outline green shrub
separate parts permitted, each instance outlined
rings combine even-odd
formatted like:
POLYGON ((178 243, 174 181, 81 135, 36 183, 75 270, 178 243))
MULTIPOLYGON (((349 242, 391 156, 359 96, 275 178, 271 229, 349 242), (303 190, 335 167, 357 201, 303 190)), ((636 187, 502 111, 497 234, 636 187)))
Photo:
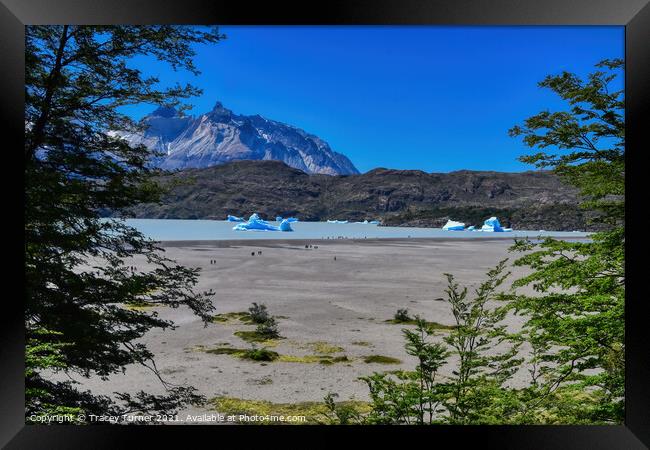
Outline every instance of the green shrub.
POLYGON ((277 324, 273 317, 269 317, 265 322, 259 324, 256 328, 255 333, 260 337, 266 339, 271 339, 280 337, 277 324))
POLYGON ((409 322, 413 320, 409 315, 408 311, 409 310, 404 308, 402 309, 398 309, 394 317, 395 322, 400 322, 398 323, 405 322, 409 322))
POLYGON ((254 347, 245 352, 242 356, 243 358, 252 360, 257 361, 272 361, 276 360, 280 355, 276 352, 272 351, 265 348, 258 349, 254 347))
POLYGON ((262 324, 266 322, 271 318, 268 312, 267 308, 265 304, 258 304, 255 302, 253 302, 251 307, 248 309, 250 317, 253 323, 262 324))

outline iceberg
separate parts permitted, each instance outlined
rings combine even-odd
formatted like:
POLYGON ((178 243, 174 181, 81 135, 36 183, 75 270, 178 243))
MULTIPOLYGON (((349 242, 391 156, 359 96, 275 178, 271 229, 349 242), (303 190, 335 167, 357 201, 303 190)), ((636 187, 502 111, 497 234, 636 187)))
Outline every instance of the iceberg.
POLYGON ((282 221, 279 226, 279 231, 288 232, 289 232, 293 231, 290 224, 292 222, 288 219, 286 219, 282 221))
POLYGON ((276 216, 275 220, 278 222, 280 222, 284 219, 280 216, 276 216))
POLYGON ((343 221, 339 220, 327 220, 327 223, 342 224, 347 224, 348 222, 347 220, 343 221))
POLYGON ((232 222, 244 222, 244 219, 242 218, 230 215, 227 216, 227 221, 232 222))
POLYGON ((467 228, 466 231, 476 231, 475 228, 475 226, 471 226, 467 228))
POLYGON ((369 224, 378 225, 380 224, 380 221, 376 220, 372 220, 374 221, 370 221, 369 224))
POLYGON ((290 222, 286 219, 282 220, 279 226, 275 226, 259 218, 259 216, 255 213, 249 217, 248 222, 239 223, 233 227, 233 230, 238 231, 247 231, 251 230, 266 231, 293 231, 290 225, 290 222))
POLYGON ((442 229, 448 231, 463 231, 465 227, 465 224, 463 223, 451 220, 447 220, 449 221, 444 225, 442 229))
POLYGON ((481 231, 488 232, 510 232, 513 230, 510 228, 503 228, 499 221, 496 217, 491 217, 485 221, 483 227, 482 225, 481 231))

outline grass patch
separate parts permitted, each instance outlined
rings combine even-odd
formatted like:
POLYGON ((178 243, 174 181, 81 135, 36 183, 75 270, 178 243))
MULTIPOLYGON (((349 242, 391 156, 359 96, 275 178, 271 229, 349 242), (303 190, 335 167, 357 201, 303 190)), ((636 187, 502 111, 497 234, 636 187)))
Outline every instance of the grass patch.
POLYGON ((328 355, 306 355, 302 356, 288 355, 281 355, 278 360, 282 362, 297 363, 318 363, 326 365, 329 365, 342 362, 349 362, 352 360, 345 355, 335 357, 328 355))
POLYGON ((373 345, 369 342, 365 341, 353 341, 352 343, 353 345, 367 347, 371 346, 373 345))
MULTIPOLYGON (((250 424, 323 424, 328 423, 327 419, 329 411, 324 402, 277 403, 260 400, 248 400, 237 398, 220 396, 213 398, 209 402, 214 408, 214 410, 228 416, 234 416, 239 423, 250 424), (304 417, 304 420, 287 422, 282 422, 278 420, 273 420, 249 422, 239 419, 239 415, 270 417, 270 418, 282 416, 297 416, 304 417)), ((366 414, 370 412, 371 408, 369 403, 360 401, 344 401, 335 403, 338 406, 354 409, 358 414, 366 414)))
POLYGON ((240 331, 237 331, 233 334, 247 342, 260 344, 269 347, 273 347, 278 345, 278 339, 284 339, 280 337, 276 338, 269 338, 265 335, 260 333, 255 330, 248 331, 244 330, 240 331))
POLYGON ((329 343, 322 341, 317 341, 315 342, 309 343, 304 346, 310 349, 315 353, 320 354, 331 354, 343 352, 344 350, 342 347, 330 345, 329 343))
POLYGON ((273 361, 279 358, 280 355, 276 352, 263 348, 261 349, 250 349, 245 352, 242 356, 243 359, 247 359, 255 361, 273 361))
POLYGON ((227 355, 246 360, 270 362, 275 361, 294 363, 318 363, 328 365, 345 362, 351 362, 351 359, 346 355, 335 356, 327 355, 307 355, 303 356, 283 355, 265 348, 257 349, 258 348, 248 349, 236 348, 228 346, 224 346, 213 348, 209 348, 199 345, 194 348, 195 351, 199 351, 216 355, 227 355))
POLYGON ((380 355, 371 355, 364 357, 364 362, 367 363, 390 364, 400 364, 403 362, 402 361, 396 358, 380 355))
POLYGON ((232 323, 241 322, 249 324, 253 322, 251 317, 248 312, 230 312, 228 313, 218 314, 213 316, 212 321, 216 323, 232 323))
MULTIPOLYGON (((434 322, 425 321, 426 326, 431 330, 436 330, 449 331, 454 329, 457 327, 454 325, 446 325, 434 322)), ((385 321, 386 323, 406 325, 417 325, 417 320, 413 318, 408 320, 399 320, 394 318, 385 321)))
POLYGON ((198 348, 198 350, 208 353, 218 355, 229 355, 243 359, 255 361, 273 361, 279 358, 280 355, 276 352, 264 348, 258 349, 244 349, 229 347, 219 347, 210 349, 202 348, 198 348))

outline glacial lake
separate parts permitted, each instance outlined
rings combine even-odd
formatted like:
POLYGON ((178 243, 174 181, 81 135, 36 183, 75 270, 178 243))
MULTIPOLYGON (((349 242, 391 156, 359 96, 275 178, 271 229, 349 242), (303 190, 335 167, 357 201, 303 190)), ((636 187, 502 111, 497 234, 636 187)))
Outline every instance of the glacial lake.
MULTIPOLYGON (((293 232, 267 231, 234 231, 235 222, 208 220, 143 219, 126 219, 124 223, 137 229, 146 236, 157 241, 212 240, 275 239, 336 239, 341 237, 357 239, 372 238, 420 238, 507 239, 528 237, 532 239, 549 236, 570 240, 588 237, 590 233, 582 232, 561 232, 534 230, 515 230, 511 232, 449 231, 436 228, 394 227, 388 227, 358 223, 336 224, 324 222, 297 222, 291 224, 293 232)), ((278 225, 276 221, 270 221, 271 224, 278 225)))

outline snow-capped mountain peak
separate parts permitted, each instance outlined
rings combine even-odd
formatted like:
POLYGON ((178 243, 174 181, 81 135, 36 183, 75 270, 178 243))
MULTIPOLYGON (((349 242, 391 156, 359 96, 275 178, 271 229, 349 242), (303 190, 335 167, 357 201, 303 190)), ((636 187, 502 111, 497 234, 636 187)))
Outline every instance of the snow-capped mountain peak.
POLYGON ((133 144, 143 144, 160 155, 152 159, 153 164, 164 169, 202 168, 238 160, 278 160, 307 173, 317 173, 333 175, 359 173, 349 159, 342 154, 333 151, 325 141, 298 128, 257 115, 249 116, 235 114, 217 101, 212 110, 199 116, 183 116, 173 108, 160 107, 143 119, 148 128, 144 133, 122 136, 133 144))

